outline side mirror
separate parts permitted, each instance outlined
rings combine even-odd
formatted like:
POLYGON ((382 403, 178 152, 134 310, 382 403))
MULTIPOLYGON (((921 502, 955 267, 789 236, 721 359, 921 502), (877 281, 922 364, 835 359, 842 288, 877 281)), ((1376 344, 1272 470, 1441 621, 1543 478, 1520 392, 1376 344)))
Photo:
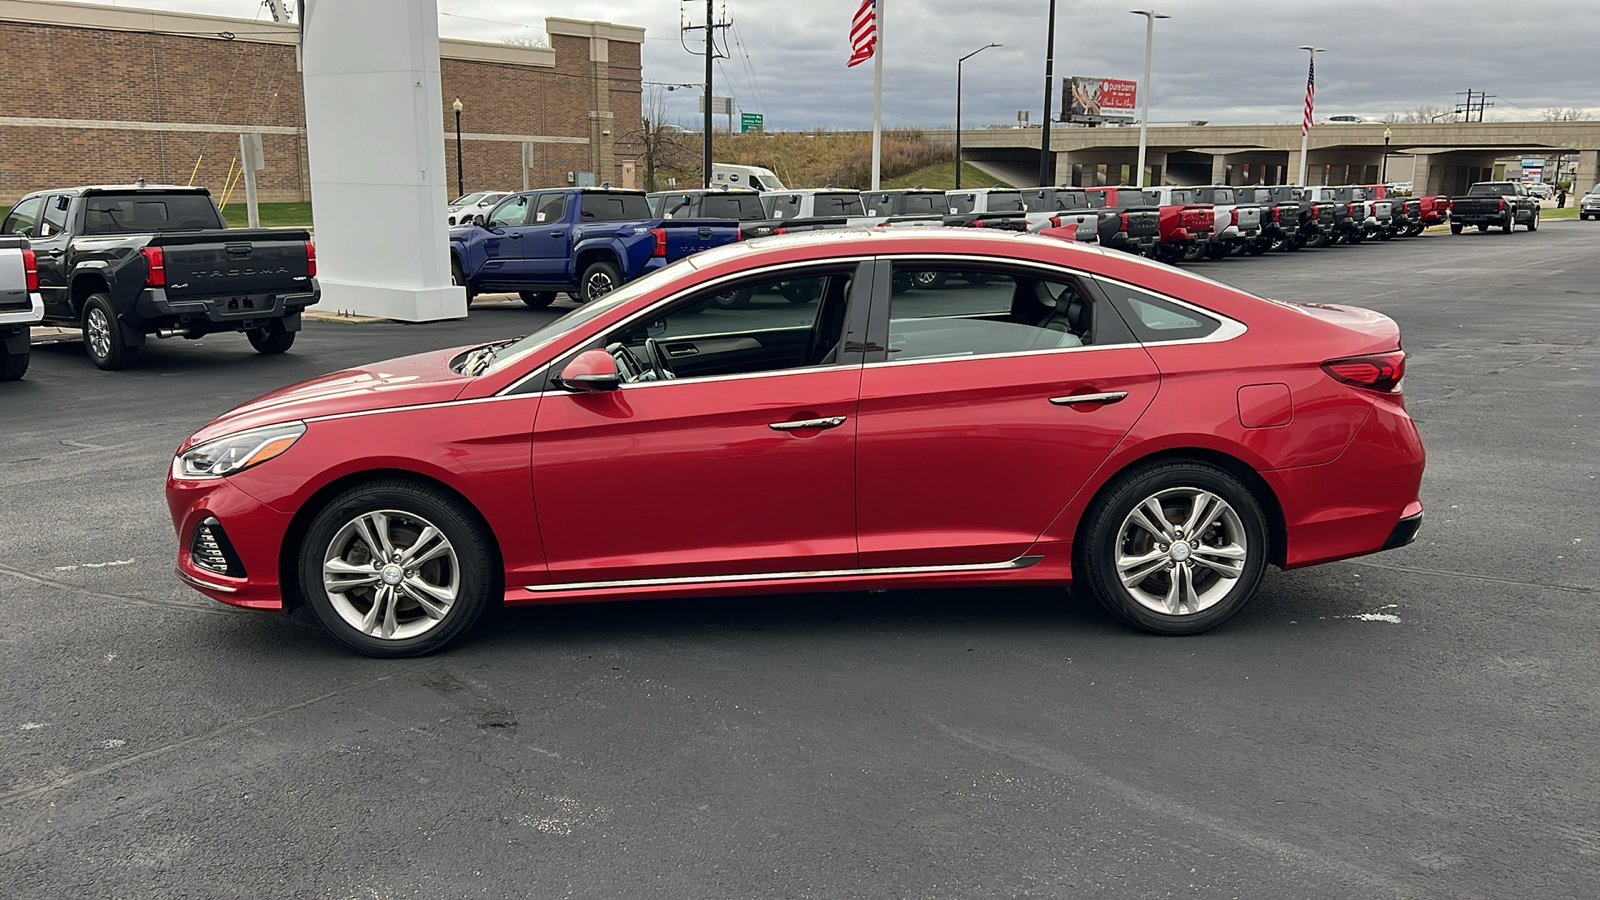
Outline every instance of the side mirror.
POLYGON ((479 214, 473 216, 471 220, 472 224, 477 227, 482 228, 486 227, 486 220, 485 216, 479 214))
POLYGON ((621 383, 621 378, 617 370, 615 361, 608 352, 602 349, 594 349, 581 353, 565 366, 560 375, 561 384, 568 390, 578 392, 604 391, 617 389, 621 383))

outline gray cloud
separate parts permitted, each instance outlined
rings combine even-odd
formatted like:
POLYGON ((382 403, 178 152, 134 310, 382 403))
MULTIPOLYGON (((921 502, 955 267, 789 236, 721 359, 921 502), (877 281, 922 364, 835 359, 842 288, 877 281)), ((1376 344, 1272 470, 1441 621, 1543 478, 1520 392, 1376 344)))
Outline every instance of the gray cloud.
MULTIPOLYGON (((1533 120, 1546 107, 1600 108, 1599 4, 1593 0, 1552 0, 1521 8, 1496 0, 1304 0, 1166 0, 1155 7, 1175 18, 1156 23, 1151 121, 1207 120, 1219 124, 1299 121, 1307 55, 1294 47, 1311 42, 1330 50, 1318 58, 1318 114, 1355 113, 1380 117, 1428 105, 1449 109, 1467 87, 1500 95, 1490 117, 1533 120)), ((965 124, 1013 124, 1018 109, 1028 109, 1036 123, 1041 115, 1047 0, 882 0, 886 5, 885 122, 892 125, 939 126, 953 122, 956 58, 990 41, 1005 44, 967 62, 964 81, 965 124)), ((845 69, 847 24, 859 0, 716 0, 738 23, 732 56, 717 66, 718 94, 733 93, 742 109, 767 113, 768 128, 865 127, 871 119, 871 64, 845 69)), ((704 14, 704 3, 646 0, 439 0, 441 34, 480 40, 540 33, 545 15, 600 19, 646 26, 645 78, 656 82, 700 82, 703 63, 678 45, 680 10, 691 19, 704 14)), ((1059 0, 1056 73, 1139 79, 1143 64, 1144 22, 1126 11, 1146 1, 1059 0)), ((135 0, 123 3, 252 17, 259 0, 135 0)), ((669 94, 674 114, 687 122, 697 115, 692 91, 669 94)))

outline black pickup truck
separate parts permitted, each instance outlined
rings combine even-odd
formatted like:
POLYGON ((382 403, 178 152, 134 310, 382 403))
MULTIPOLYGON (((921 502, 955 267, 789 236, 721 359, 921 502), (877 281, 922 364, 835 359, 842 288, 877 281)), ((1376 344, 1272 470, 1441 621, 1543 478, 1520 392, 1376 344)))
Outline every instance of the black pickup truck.
POLYGON ((1450 200, 1451 232, 1459 236, 1467 225, 1475 225, 1481 233, 1493 226, 1500 226, 1509 235, 1517 224, 1524 224, 1530 232, 1538 229, 1540 212, 1539 199, 1529 193, 1524 185, 1514 182, 1485 182, 1471 185, 1466 195, 1454 197, 1450 200))
POLYGON ((109 371, 129 366, 148 335, 194 339, 218 332, 243 332, 257 351, 271 355, 289 350, 300 327, 301 310, 320 300, 311 235, 304 229, 229 229, 205 188, 147 185, 141 181, 132 185, 81 187, 34 192, 20 199, 0 226, 0 233, 28 236, 36 259, 45 324, 82 328, 85 350, 96 365, 109 371))

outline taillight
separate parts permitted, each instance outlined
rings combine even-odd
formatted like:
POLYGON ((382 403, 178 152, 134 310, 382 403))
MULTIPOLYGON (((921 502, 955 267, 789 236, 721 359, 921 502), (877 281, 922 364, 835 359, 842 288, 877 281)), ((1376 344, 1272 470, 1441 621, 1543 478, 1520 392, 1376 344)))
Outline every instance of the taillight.
POLYGON ((29 248, 22 251, 26 282, 26 289, 28 293, 38 292, 39 284, 35 252, 29 248))
POLYGON ((308 277, 315 277, 317 274, 316 253, 313 241, 308 240, 304 242, 306 254, 308 271, 308 277))
POLYGON ((1061 227, 1061 220, 1059 216, 1054 216, 1049 219, 1049 223, 1051 227, 1056 228, 1061 227))
POLYGON ((1351 203, 1347 205, 1347 215, 1351 217, 1361 217, 1357 210, 1357 204, 1351 203))
POLYGON ((139 250, 145 258, 148 266, 148 272, 145 282, 146 287, 165 287, 164 252, 161 247, 146 247, 139 250))
POLYGON ((1355 387, 1382 392, 1398 392, 1405 370, 1405 355, 1402 350, 1393 352, 1330 360, 1322 364, 1321 368, 1336 380, 1355 387))
POLYGON ((1235 226, 1239 225, 1239 218, 1238 209, 1235 208, 1230 211, 1231 224, 1235 226))
POLYGON ((775 235, 780 235, 787 234, 788 230, 784 227, 775 227, 772 232, 775 235))
POLYGON ((986 227, 984 220, 978 219, 973 222, 973 227, 981 228, 986 227))
POLYGON ((652 258, 665 258, 667 254, 667 241, 666 230, 663 228, 656 228, 651 230, 654 240, 654 248, 652 254, 652 258))
POLYGON ((1271 209, 1272 215, 1272 221, 1277 222, 1281 221, 1281 212, 1279 208, 1275 207, 1271 209))
POLYGON ((1120 226, 1120 230, 1127 231, 1129 223, 1129 216, 1125 213, 1119 214, 1120 226))
POLYGON ((1318 207, 1312 206, 1310 209, 1311 219, 1319 219, 1319 212, 1318 207))
POLYGON ((1505 198, 1501 197, 1498 202, 1498 209, 1503 211, 1506 207, 1505 198))

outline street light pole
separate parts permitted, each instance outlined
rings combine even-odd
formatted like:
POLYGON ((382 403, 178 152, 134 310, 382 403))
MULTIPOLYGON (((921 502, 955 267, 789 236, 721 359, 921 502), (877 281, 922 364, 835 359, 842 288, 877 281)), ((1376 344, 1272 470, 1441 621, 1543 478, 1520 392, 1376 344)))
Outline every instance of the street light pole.
MULTIPOLYGON (((1301 154, 1298 183, 1303 187, 1307 186, 1308 150, 1308 141, 1310 126, 1308 121, 1303 127, 1301 154)), ((1314 57, 1317 52, 1325 52, 1325 49, 1309 45, 1301 45, 1298 49, 1305 50, 1309 52, 1310 66, 1308 70, 1308 92, 1313 90, 1310 72, 1314 71, 1314 57)), ((1305 113, 1309 116, 1312 110, 1308 109, 1305 113)), ((1308 97, 1309 101, 1313 97, 1308 97)))
POLYGON ((1051 184, 1052 161, 1050 155, 1050 128, 1052 116, 1052 98, 1056 11, 1056 0, 1050 0, 1049 5, 1044 103, 1044 115, 1042 126, 1038 184, 1042 187, 1051 184))
POLYGON ((1140 89, 1143 95, 1143 108, 1140 125, 1140 135, 1135 187, 1142 189, 1145 185, 1145 171, 1147 152, 1147 129, 1148 125, 1153 34, 1153 24, 1156 19, 1168 19, 1170 15, 1157 13, 1152 10, 1132 10, 1133 14, 1141 15, 1147 17, 1147 28, 1143 84, 1140 89))
POLYGON ((1392 136, 1392 131, 1387 125, 1383 133, 1384 143, 1384 153, 1382 163, 1382 173, 1380 177, 1380 183, 1387 185, 1387 178, 1386 174, 1390 143, 1392 136))
POLYGON ((463 104, 458 96, 454 101, 452 106, 455 117, 456 147, 457 155, 457 182, 458 188, 457 197, 465 196, 463 171, 461 119, 463 108, 463 104))
POLYGON ((958 59, 958 70, 956 100, 955 133, 955 163, 954 186, 958 191, 961 187, 962 167, 961 145, 962 137, 962 64, 968 59, 987 49, 1003 46, 998 43, 990 43, 958 59))

